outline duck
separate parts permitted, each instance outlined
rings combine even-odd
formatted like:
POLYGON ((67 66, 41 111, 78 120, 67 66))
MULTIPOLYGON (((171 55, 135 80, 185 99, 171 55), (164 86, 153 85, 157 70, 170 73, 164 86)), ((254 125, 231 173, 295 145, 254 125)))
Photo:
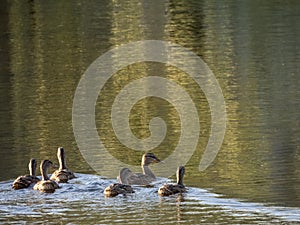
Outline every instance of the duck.
POLYGON ((151 163, 157 163, 162 162, 152 153, 147 153, 142 156, 142 158, 141 165, 143 173, 133 173, 130 169, 126 168, 121 169, 117 178, 121 184, 134 185, 139 185, 146 186, 151 184, 151 182, 155 181, 156 178, 154 174, 149 167, 151 163))
POLYGON ((33 158, 31 158, 28 165, 29 169, 29 175, 25 175, 17 177, 14 181, 13 184, 12 188, 16 190, 20 189, 27 188, 32 184, 37 182, 40 180, 37 176, 36 178, 36 173, 37 161, 33 158))
POLYGON ((66 164, 66 160, 65 151, 63 147, 59 147, 57 151, 57 156, 59 163, 59 169, 57 170, 51 175, 50 179, 55 181, 59 183, 67 183, 68 181, 69 180, 75 178, 75 177, 74 173, 67 168, 66 164))
POLYGON ((183 166, 179 166, 176 173, 177 179, 177 183, 175 184, 165 184, 161 187, 159 188, 158 193, 161 196, 167 196, 179 193, 183 193, 186 192, 186 189, 183 183, 183 179, 185 171, 185 167, 183 166))
POLYGON ((55 189, 59 188, 59 186, 55 181, 51 180, 49 180, 48 173, 48 169, 52 167, 53 165, 53 163, 49 160, 43 160, 40 165, 40 169, 42 177, 42 180, 37 182, 34 186, 33 188, 34 190, 38 190, 42 192, 48 193, 52 193, 56 190, 55 189))
POLYGON ((113 183, 104 189, 104 193, 105 197, 114 197, 120 194, 125 194, 134 193, 134 191, 132 187, 130 185, 117 183, 113 183))

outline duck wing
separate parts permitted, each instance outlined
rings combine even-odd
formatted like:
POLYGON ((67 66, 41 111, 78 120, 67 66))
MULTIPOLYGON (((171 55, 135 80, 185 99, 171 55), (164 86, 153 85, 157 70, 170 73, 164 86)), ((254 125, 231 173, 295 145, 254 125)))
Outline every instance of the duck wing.
POLYGON ((13 189, 18 190, 18 189, 27 188, 32 184, 38 182, 40 179, 38 177, 29 175, 23 175, 25 176, 21 176, 17 177, 13 183, 13 189))
POLYGON ((68 172, 63 170, 57 170, 51 175, 50 179, 55 181, 59 183, 67 183, 69 179, 68 176, 68 172))
POLYGON ((134 192, 133 188, 129 185, 117 183, 114 183, 105 188, 104 193, 106 197, 114 197, 118 195, 119 194, 121 194, 134 193, 134 192))
POLYGON ((32 182, 32 180, 30 176, 20 176, 18 177, 17 177, 15 181, 13 183, 13 189, 17 190, 20 189, 29 187, 32 182))
POLYGON ((158 193, 159 195, 164 196, 168 196, 174 194, 186 192, 186 188, 182 185, 176 184, 167 184, 163 185, 163 186, 159 188, 158 193))
POLYGON ((121 184, 136 185, 148 185, 155 180, 151 177, 147 175, 140 173, 133 173, 130 169, 126 168, 122 168, 124 169, 121 169, 118 177, 117 178, 121 184))
POLYGON ((52 193, 56 190, 55 189, 59 188, 58 184, 55 181, 51 180, 44 180, 37 182, 33 188, 34 190, 38 190, 42 192, 48 193, 52 193))

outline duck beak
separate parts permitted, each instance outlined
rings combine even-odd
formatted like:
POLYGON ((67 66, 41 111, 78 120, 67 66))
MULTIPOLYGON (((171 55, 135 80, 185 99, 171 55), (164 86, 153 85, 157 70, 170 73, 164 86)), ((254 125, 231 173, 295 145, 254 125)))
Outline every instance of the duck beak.
POLYGON ((155 163, 164 162, 160 160, 161 159, 155 158, 154 161, 155 163))

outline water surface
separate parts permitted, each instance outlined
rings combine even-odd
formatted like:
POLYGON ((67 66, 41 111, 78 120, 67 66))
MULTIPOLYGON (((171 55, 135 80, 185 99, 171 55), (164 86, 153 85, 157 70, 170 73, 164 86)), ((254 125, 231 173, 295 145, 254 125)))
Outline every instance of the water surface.
MULTIPOLYGON (((299 162, 300 130, 299 118, 300 104, 299 76, 300 49, 299 45, 300 27, 300 5, 298 1, 273 2, 249 1, 181 1, 100 1, 63 1, 59 2, 29 1, 4 1, 0 8, 1 33, 0 38, 0 145, 0 180, 1 220, 19 223, 24 220, 54 223, 59 217, 67 222, 84 223, 90 218, 91 223, 116 223, 120 221, 140 221, 141 217, 146 224, 158 220, 162 223, 201 223, 237 223, 283 222, 299 220, 300 194, 300 166, 299 162), (201 129, 197 148, 186 167, 185 183, 191 190, 179 201, 176 197, 159 199, 155 189, 138 189, 137 193, 131 196, 106 199, 102 196, 102 189, 116 177, 100 178, 80 154, 73 132, 72 121, 72 107, 75 90, 84 72, 95 59, 110 49, 123 44, 147 39, 165 40, 184 46, 202 58, 212 70, 222 89, 226 105, 227 117, 226 132, 223 144, 214 162, 205 171, 199 172, 198 165, 208 141, 211 124, 210 108, 203 92, 187 74, 172 66, 147 62, 137 63, 124 68, 109 79, 100 94, 96 104, 96 123, 99 136, 111 155, 133 166, 138 166, 143 152, 132 150, 121 144, 115 136, 111 123, 111 107, 117 93, 133 80, 148 76, 158 76, 172 80, 184 88, 192 98, 198 111, 201 129), (32 156, 39 161, 48 158, 56 163, 56 151, 58 146, 65 146, 69 168, 83 176, 51 195, 40 195, 31 190, 12 191, 10 187, 13 179, 27 172, 27 163, 32 156), (147 195, 147 199, 140 197, 147 195)), ((175 148, 180 136, 180 118, 174 107, 164 100, 150 97, 142 100, 133 107, 129 118, 132 131, 138 138, 147 138, 150 134, 148 127, 150 119, 158 115, 166 122, 168 129, 165 140, 158 147, 152 150, 159 158, 165 159, 175 148)), ((108 167, 116 172, 120 169, 108 163, 108 167)), ((170 95, 177 96, 171 90, 170 95)))
POLYGON ((300 220, 300 210, 291 208, 270 206, 259 203, 251 203, 245 202, 235 199, 229 199, 204 189, 196 188, 188 188, 187 193, 166 197, 159 197, 156 189, 169 180, 160 178, 155 182, 154 186, 149 188, 134 186, 135 193, 124 196, 122 195, 112 198, 105 198, 103 194, 104 188, 116 180, 104 179, 100 176, 84 174, 77 174, 78 178, 72 180, 67 184, 60 184, 61 188, 56 190, 53 194, 41 193, 30 188, 14 191, 11 188, 11 182, 1 182, 0 187, 0 191, 2 198, 0 200, 0 222, 17 222, 27 221, 31 223, 44 224, 42 223, 57 224, 58 220, 62 223, 89 224, 109 224, 113 222, 118 223, 139 224, 143 223, 148 224, 158 223, 163 224, 188 224, 211 223, 224 224, 228 223, 233 224, 259 224, 268 222, 273 224, 292 223, 300 220))

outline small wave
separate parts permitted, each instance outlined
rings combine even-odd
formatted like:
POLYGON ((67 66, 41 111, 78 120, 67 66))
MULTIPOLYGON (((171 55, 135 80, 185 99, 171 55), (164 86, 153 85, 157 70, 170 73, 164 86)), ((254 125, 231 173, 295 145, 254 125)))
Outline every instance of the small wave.
POLYGON ((300 210, 297 208, 280 207, 270 206, 258 203, 245 202, 234 199, 227 198, 204 189, 196 188, 188 188, 188 192, 182 195, 176 195, 168 197, 159 197, 157 194, 158 187, 170 180, 161 177, 150 187, 146 187, 134 186, 135 193, 124 196, 118 196, 114 198, 104 198, 103 191, 106 186, 117 181, 116 179, 106 179, 97 175, 83 174, 77 174, 77 178, 72 180, 65 184, 60 184, 61 188, 50 194, 44 193, 40 193, 30 188, 18 190, 13 190, 11 186, 13 181, 0 182, 0 221, 20 222, 25 221, 37 221, 51 223, 57 222, 57 217, 68 223, 94 223, 100 219, 104 223, 125 223, 132 224, 145 222, 150 223, 166 223, 179 220, 183 223, 199 223, 203 220, 206 224, 212 215, 217 215, 215 222, 234 221, 238 223, 242 221, 276 222, 289 221, 300 221, 300 210))

